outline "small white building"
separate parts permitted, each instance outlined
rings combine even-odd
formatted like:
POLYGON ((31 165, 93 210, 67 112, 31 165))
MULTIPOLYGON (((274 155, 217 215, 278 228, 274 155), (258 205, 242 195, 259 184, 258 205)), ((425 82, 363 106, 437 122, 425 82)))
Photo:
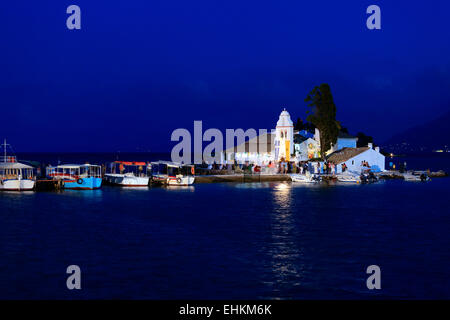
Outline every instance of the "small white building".
POLYGON ((306 161, 314 158, 318 158, 320 154, 320 146, 318 142, 314 139, 310 138, 306 138, 302 139, 297 138, 296 140, 295 147, 296 161, 306 161), (298 140, 302 140, 301 142, 298 140))
POLYGON ((332 152, 345 148, 356 148, 357 144, 358 138, 344 132, 339 132, 336 144, 332 146, 331 151, 332 152))
MULTIPOLYGON (((338 135, 336 143, 332 145, 330 149, 326 152, 326 155, 329 155, 334 152, 340 150, 344 148, 356 148, 357 144, 358 138, 349 134, 345 132, 340 131, 338 135)), ((320 148, 320 133, 319 129, 315 129, 314 139, 318 142, 319 146, 319 150, 320 148)))
POLYGON ((364 162, 368 163, 369 167, 375 172, 385 171, 385 156, 380 153, 379 146, 374 149, 372 144, 369 144, 367 147, 353 148, 346 147, 330 154, 327 158, 327 162, 332 162, 337 165, 337 173, 342 173, 342 164, 346 163, 347 170, 353 172, 360 173, 362 169, 362 163, 364 162))

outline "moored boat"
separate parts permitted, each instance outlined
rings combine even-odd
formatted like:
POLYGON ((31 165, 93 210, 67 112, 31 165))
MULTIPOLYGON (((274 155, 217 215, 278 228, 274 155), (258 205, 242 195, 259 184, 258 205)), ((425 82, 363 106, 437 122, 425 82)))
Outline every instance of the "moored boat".
POLYGON ((47 177, 54 180, 61 180, 64 189, 85 190, 92 190, 101 188, 102 182, 101 167, 97 165, 83 164, 85 165, 73 164, 66 165, 62 165, 54 166, 47 167, 46 172, 47 177))
POLYGON ((4 154, 0 163, 0 190, 11 191, 28 191, 33 190, 35 185, 34 167, 18 162, 15 156, 7 156, 7 145, 5 140, 3 145, 4 149, 4 154))
POLYGON ((321 181, 322 180, 320 176, 315 174, 309 174, 309 173, 304 175, 300 174, 292 174, 290 175, 291 179, 293 182, 304 183, 316 183, 321 181))
POLYGON ((105 173, 104 179, 108 184, 115 185, 125 187, 148 187, 151 173, 151 166, 145 162, 136 162, 116 161, 110 164, 110 173, 105 173))
POLYGON ((373 183, 378 181, 378 179, 376 175, 369 169, 364 171, 363 171, 360 176, 360 182, 363 183, 373 183))
POLYGON ((408 173, 404 173, 403 176, 404 180, 410 182, 425 182, 431 180, 429 176, 428 175, 424 173, 418 174, 408 173))
POLYGON ((341 173, 336 175, 337 181, 347 183, 361 183, 361 180, 360 175, 346 171, 347 172, 341 173))
POLYGON ((152 182, 166 185, 175 186, 183 186, 192 185, 195 180, 194 173, 195 175, 194 165, 184 165, 176 163, 164 161, 160 161, 158 162, 152 162, 151 165, 152 178, 152 182))

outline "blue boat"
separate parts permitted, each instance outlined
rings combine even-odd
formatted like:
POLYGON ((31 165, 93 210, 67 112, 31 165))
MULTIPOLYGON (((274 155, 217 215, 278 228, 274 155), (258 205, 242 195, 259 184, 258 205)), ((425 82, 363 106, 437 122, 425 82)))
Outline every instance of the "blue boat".
POLYGON ((46 173, 48 178, 55 180, 61 180, 64 189, 87 190, 92 190, 101 188, 102 182, 102 171, 100 166, 87 164, 81 165, 74 164, 70 165, 63 165, 47 167, 46 173))

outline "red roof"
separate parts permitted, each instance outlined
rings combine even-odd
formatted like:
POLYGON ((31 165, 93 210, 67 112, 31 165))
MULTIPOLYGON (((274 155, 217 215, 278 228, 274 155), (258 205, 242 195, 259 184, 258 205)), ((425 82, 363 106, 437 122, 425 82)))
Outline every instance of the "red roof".
POLYGON ((148 163, 144 162, 133 162, 119 161, 115 161, 115 163, 131 166, 144 166, 148 163))

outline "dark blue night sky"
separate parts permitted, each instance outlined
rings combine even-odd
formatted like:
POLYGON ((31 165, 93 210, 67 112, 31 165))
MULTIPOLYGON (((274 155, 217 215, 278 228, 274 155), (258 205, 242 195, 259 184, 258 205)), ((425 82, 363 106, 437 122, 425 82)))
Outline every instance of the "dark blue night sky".
POLYGON ((2 124, 0 138, 7 137, 17 151, 170 151, 170 133, 177 128, 192 128, 194 120, 203 120, 204 128, 273 128, 282 107, 286 107, 293 118, 305 117, 305 97, 314 86, 324 82, 331 85, 338 111, 338 120, 352 132, 362 131, 373 136, 378 143, 407 128, 436 117, 450 109, 450 1, 331 1, 172 1, 135 0, 125 1, 41 1, 5 1, 0 8, 1 40, 0 63, 0 103, 2 124), (371 31, 366 28, 366 8, 372 4, 380 5, 382 15, 382 30, 371 31), (82 30, 66 29, 66 8, 72 4, 80 5, 82 13, 82 30))

